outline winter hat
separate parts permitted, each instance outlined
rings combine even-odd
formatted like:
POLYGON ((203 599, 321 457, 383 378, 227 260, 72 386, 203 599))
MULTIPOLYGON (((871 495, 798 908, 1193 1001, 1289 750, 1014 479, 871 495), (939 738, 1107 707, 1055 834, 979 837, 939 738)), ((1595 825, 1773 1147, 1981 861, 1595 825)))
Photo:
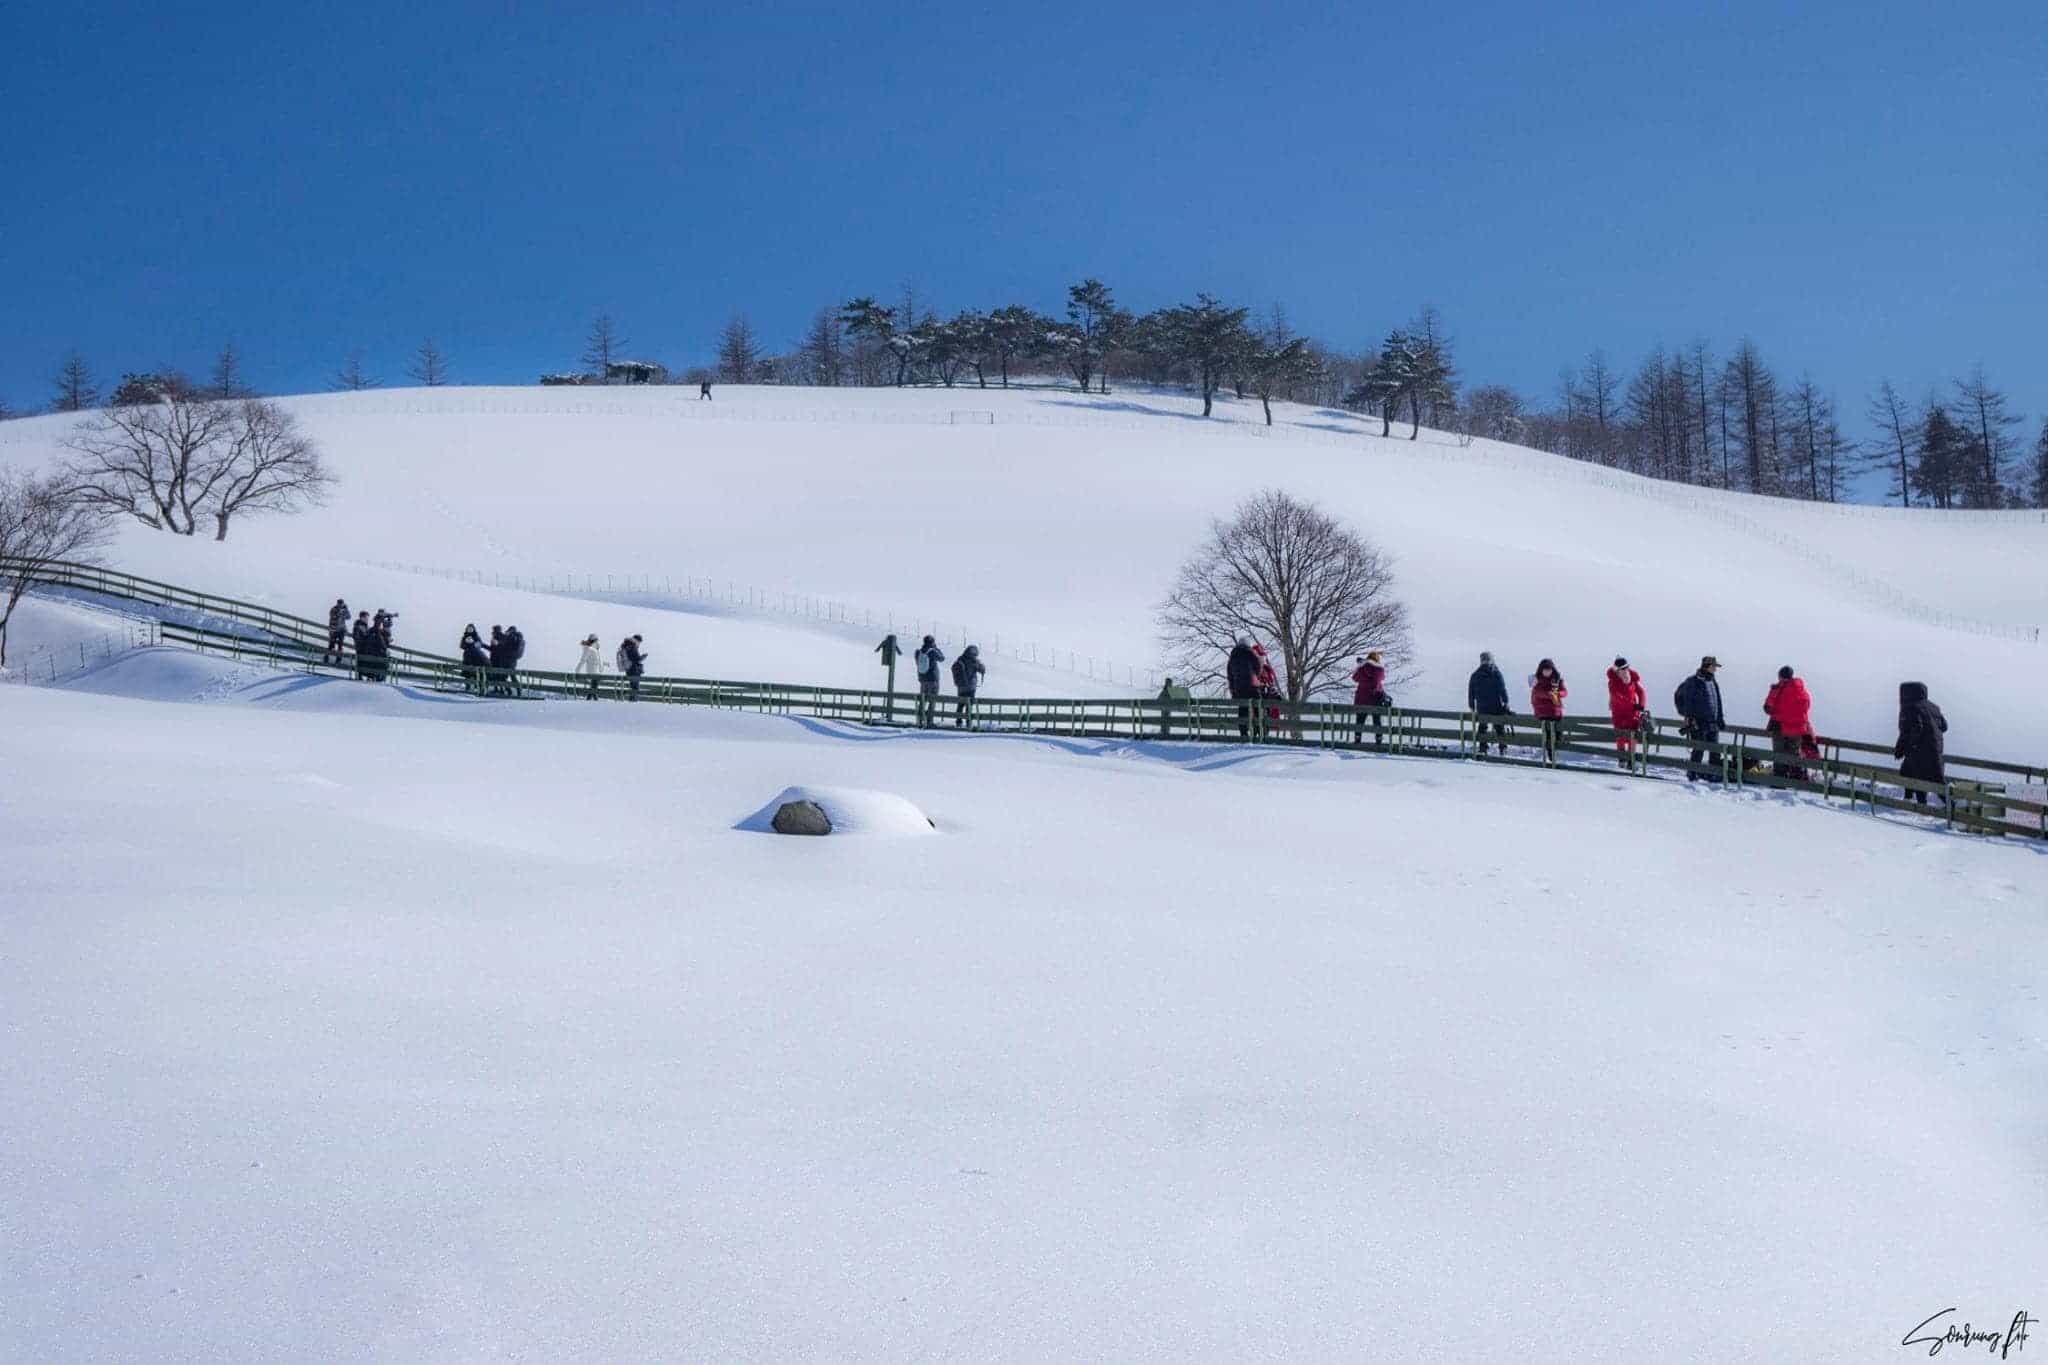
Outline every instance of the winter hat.
POLYGON ((1715 656, 1710 655, 1706 655, 1701 659, 1700 669, 1704 670, 1721 667, 1718 660, 1715 656))
POLYGON ((1617 669, 1625 669, 1629 667, 1628 662, 1624 656, 1617 656, 1614 660, 1613 666, 1617 669))
POLYGON ((1788 665, 1780 668, 1777 675, 1781 681, 1790 681, 1794 676, 1794 671, 1792 667, 1788 665))
POLYGON ((631 637, 637 644, 643 641, 643 636, 639 634, 636 634, 631 637))
POLYGON ((581 643, 584 646, 595 646, 598 642, 598 637, 594 634, 584 639, 581 643))

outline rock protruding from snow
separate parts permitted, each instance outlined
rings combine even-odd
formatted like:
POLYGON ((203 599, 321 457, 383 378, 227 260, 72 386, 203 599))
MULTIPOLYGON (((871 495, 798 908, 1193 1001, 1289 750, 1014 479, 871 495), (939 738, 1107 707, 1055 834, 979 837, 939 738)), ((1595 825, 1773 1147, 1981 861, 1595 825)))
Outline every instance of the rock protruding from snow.
POLYGON ((936 826, 915 804, 893 793, 853 788, 790 786, 738 826, 743 830, 789 834, 923 835, 933 833, 936 826))
POLYGON ((812 800, 796 800, 783 803, 776 810, 771 822, 773 832, 786 835, 827 835, 833 832, 832 823, 822 807, 812 800))

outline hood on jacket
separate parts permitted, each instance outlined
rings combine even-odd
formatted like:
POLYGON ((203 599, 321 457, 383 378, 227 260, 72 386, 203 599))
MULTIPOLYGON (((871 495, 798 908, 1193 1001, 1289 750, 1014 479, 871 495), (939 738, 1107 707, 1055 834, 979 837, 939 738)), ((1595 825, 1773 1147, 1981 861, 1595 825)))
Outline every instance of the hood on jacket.
POLYGON ((1908 705, 1928 700, 1929 694, 1928 688, 1924 683, 1910 681, 1901 683, 1899 689, 1899 697, 1901 705, 1908 705))

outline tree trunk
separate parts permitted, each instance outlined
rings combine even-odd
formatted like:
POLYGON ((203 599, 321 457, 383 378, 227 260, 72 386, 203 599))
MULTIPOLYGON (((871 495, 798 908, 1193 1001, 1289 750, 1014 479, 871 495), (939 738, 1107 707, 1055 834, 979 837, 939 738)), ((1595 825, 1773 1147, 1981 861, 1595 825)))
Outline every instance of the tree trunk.
POLYGON ((1269 427, 1273 425, 1272 415, 1270 405, 1270 396, 1262 392, 1261 397, 1265 418, 1265 424, 1269 427))
POLYGON ((223 510, 216 513, 217 529, 215 538, 217 543, 223 541, 227 538, 228 532, 230 513, 223 510))
POLYGON ((1411 394, 1410 398, 1412 426, 1410 440, 1414 441, 1419 435, 1420 413, 1419 396, 1411 394))
POLYGON ((1009 378, 1007 364, 1008 357, 1006 352, 1001 359, 1001 387, 1007 390, 1009 383, 1009 378))
POLYGON ((1204 408, 1203 413, 1204 418, 1210 417, 1212 413, 1214 385, 1206 379, 1203 385, 1204 408))

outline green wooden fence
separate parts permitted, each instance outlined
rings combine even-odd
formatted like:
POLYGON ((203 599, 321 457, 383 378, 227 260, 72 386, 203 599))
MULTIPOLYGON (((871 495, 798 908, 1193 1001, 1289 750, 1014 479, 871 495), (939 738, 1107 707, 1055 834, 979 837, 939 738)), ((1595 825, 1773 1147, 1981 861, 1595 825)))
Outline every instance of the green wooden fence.
MULTIPOLYGON (((1938 784, 1903 778, 1890 765, 1890 746, 1839 738, 1822 738, 1817 760, 1774 753, 1768 731, 1730 724, 1714 744, 1697 744, 1667 720, 1653 720, 1640 731, 1617 731, 1606 716, 1567 716, 1546 726, 1532 716, 1480 716, 1468 711, 1197 698, 1192 700, 976 698, 966 705, 946 695, 933 699, 930 721, 938 728, 1132 742, 1225 743, 1469 760, 1568 771, 1671 778, 1680 775, 1731 786, 1796 791, 1865 808, 1926 814, 1958 829, 2048 839, 2048 803, 2020 793, 2048 787, 2048 766, 1951 755, 1949 780, 1938 784), (1781 763, 1804 770, 1805 778, 1779 774, 1781 763)), ((325 624, 272 609, 88 565, 46 564, 27 571, 38 583, 204 614, 245 629, 165 621, 157 629, 162 642, 245 661, 335 676, 359 676, 364 661, 327 662, 325 624)), ((639 700, 906 728, 920 724, 919 699, 914 693, 672 676, 647 676, 640 680, 639 700)), ((625 701, 630 687, 624 677, 523 669, 502 677, 426 651, 397 647, 376 668, 377 680, 441 690, 536 698, 625 701)), ((18 570, 0 560, 0 575, 18 570)))

